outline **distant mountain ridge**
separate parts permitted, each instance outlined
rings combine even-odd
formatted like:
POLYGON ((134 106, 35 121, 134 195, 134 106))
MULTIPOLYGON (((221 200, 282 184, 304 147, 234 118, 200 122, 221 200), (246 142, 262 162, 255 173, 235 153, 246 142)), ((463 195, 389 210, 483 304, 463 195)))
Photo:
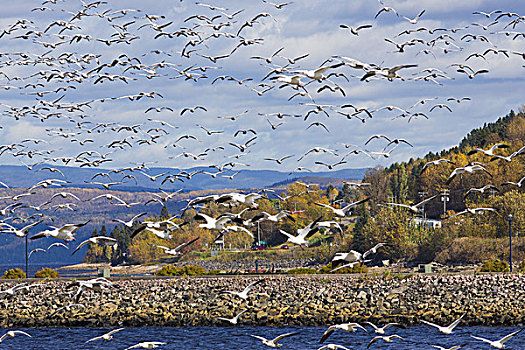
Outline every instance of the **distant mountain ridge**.
MULTIPOLYGON (((167 182, 161 187, 165 190, 177 190, 181 188, 185 190, 199 190, 233 188, 264 188, 280 182, 308 177, 313 178, 328 178, 350 180, 361 180, 364 176, 367 168, 358 168, 354 169, 343 169, 335 171, 317 172, 296 172, 292 173, 270 170, 229 170, 215 177, 205 174, 194 175, 190 180, 167 182), (236 171, 240 171, 231 180, 227 176, 233 175, 236 171)), ((35 166, 31 172, 26 166, 0 165, 0 180, 9 186, 15 188, 27 188, 42 180, 51 178, 64 179, 60 174, 46 170, 34 171, 47 165, 35 166)), ((86 183, 98 172, 109 172, 109 169, 68 167, 62 166, 51 166, 64 172, 65 179, 71 182, 67 187, 100 188, 100 186, 86 183)), ((152 181, 138 172, 128 173, 135 175, 137 183, 128 179, 125 184, 113 186, 110 189, 125 191, 156 191, 161 185, 160 180, 152 181)), ((209 168, 202 167, 188 169, 166 168, 152 168, 144 170, 147 174, 154 175, 163 173, 176 174, 183 170, 190 173, 199 170, 210 172, 217 172, 209 168)), ((113 174, 110 181, 107 177, 99 176, 91 181, 102 182, 115 182, 121 179, 123 175, 113 174)))

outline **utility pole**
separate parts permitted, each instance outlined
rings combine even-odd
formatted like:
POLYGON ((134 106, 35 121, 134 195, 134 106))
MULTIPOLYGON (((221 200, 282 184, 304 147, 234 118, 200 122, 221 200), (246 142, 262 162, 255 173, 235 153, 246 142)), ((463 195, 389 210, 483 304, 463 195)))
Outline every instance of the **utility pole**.
POLYGON ((261 244, 260 243, 260 222, 257 222, 257 245, 261 244))
MULTIPOLYGON (((419 228, 420 228, 419 235, 419 241, 416 243, 420 243, 421 241, 422 232, 423 226, 427 225, 426 224, 426 220, 425 205, 424 203, 421 209, 422 213, 421 222, 419 228)), ((426 198, 424 197, 428 194, 424 191, 419 191, 418 194, 420 198, 420 200, 426 198)))
MULTIPOLYGON (((424 199, 427 194, 427 192, 423 191, 419 191, 418 194, 420 198, 420 199, 424 199)), ((422 218, 424 224, 425 218, 425 205, 427 204, 423 204, 422 211, 422 218)))
POLYGON ((28 278, 29 277, 28 272, 28 235, 26 232, 25 239, 25 266, 26 278, 28 278))
POLYGON ((513 215, 509 214, 507 217, 507 219, 509 222, 509 261, 510 271, 512 274, 513 269, 512 268, 512 222, 514 218, 513 215))
POLYGON ((441 200, 443 203, 443 214, 446 215, 446 214, 447 208, 446 210, 447 203, 449 200, 449 190, 445 189, 443 189, 441 195, 441 200))

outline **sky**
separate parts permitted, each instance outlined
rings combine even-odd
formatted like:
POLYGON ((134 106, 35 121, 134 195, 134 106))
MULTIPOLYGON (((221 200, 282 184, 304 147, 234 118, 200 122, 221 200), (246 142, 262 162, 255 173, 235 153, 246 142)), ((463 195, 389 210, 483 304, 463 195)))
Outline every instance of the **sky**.
MULTIPOLYGON (((60 157, 75 157, 84 150, 99 152, 84 156, 86 161, 102 160, 98 154, 110 153, 99 166, 120 169, 140 162, 157 167, 187 168, 237 162, 233 170, 266 169, 293 171, 299 167, 315 171, 324 171, 334 164, 333 169, 370 167, 408 160, 457 145, 467 132, 523 106, 525 37, 515 35, 524 32, 525 24, 514 15, 502 17, 492 25, 499 13, 487 17, 473 12, 497 10, 525 15, 525 3, 521 1, 491 1, 413 0, 399 1, 344 0, 294 1, 281 7, 268 1, 212 1, 204 2, 160 0, 146 2, 133 0, 93 3, 71 0, 51 2, 21 0, 3 5, 0 26, 0 62, 0 145, 22 144, 0 155, 0 164, 34 164, 40 162, 55 165, 66 165, 60 157), (303 76, 301 80, 309 96, 290 97, 297 92, 291 86, 264 78, 272 69, 288 65, 282 75, 291 76, 346 61, 340 57, 355 59, 370 66, 367 71, 344 65, 328 69, 323 74, 339 73, 321 82, 303 76), (377 74, 364 82, 360 79, 374 67, 414 66, 396 71, 402 77, 390 81, 377 74), (406 140, 411 144, 388 145, 384 139, 375 139, 364 145, 375 134, 406 140), (341 114, 354 111, 347 104, 370 111, 372 118, 363 113, 347 118, 341 114), (483 70, 471 78, 453 64, 467 64, 474 72, 483 70), (185 70, 203 76, 196 81, 177 76, 185 70), (398 44, 412 40, 414 45, 405 45, 401 53, 385 38, 398 44), (98 61, 78 62, 84 54, 96 54, 98 61), (338 90, 316 92, 326 84, 343 89, 345 96, 338 90), (372 25, 354 34, 339 25, 354 27, 372 25), (269 64, 252 56, 268 57, 282 48, 269 64), (128 99, 141 93, 155 93, 153 98, 128 99), (323 105, 324 113, 307 113, 314 108, 311 104, 323 105), (242 144, 254 138, 243 153, 232 144, 242 144), (129 143, 120 148, 107 147, 113 142, 124 140, 129 143), (316 146, 330 151, 303 155, 316 146), (243 39, 256 42, 232 51, 243 39), (108 75, 124 75, 127 81, 106 79, 108 75), (429 69, 438 75, 431 80, 423 80, 429 69), (120 35, 126 42, 103 43, 120 35), (61 98, 48 109, 34 109, 61 98), (291 65, 287 59, 308 54, 291 65), (384 11, 375 16, 382 7, 391 7, 398 12, 384 11), (215 78, 228 75, 244 82, 215 78), (88 102, 76 110, 66 108, 83 102, 88 102), (229 56, 213 62, 207 56, 229 56), (205 107, 181 114, 183 108, 205 107), (195 49, 188 58, 180 55, 184 51, 195 49), (117 123, 92 130, 99 123, 117 123), (412 19, 424 10, 415 24, 404 18, 412 19), (32 21, 13 26, 22 18, 32 21), (369 152, 390 152, 387 157, 369 152), (119 127, 138 125, 133 131, 119 127), (278 158, 291 156, 279 162, 266 158, 278 158), (80 11, 87 15, 71 20, 80 11), (280 119, 271 113, 289 114, 280 119), (401 35, 405 30, 423 30, 401 35), (446 99, 465 98, 460 103, 446 99), (161 32, 176 34, 156 37, 161 32), (37 144, 26 139, 45 140, 37 144), (48 93, 61 87, 68 90, 48 93), (203 73, 197 67, 210 67, 203 73), (396 106, 391 112, 383 106, 396 106), (168 107, 157 112, 152 108, 168 107), (163 17, 153 21, 151 15, 163 17), (240 10, 231 20, 227 17, 240 10), (61 24, 73 25, 66 30, 61 24), (259 14, 255 23, 248 23, 259 14), (218 15, 210 24, 207 20, 218 15)), ((71 161, 67 165, 78 166, 83 163, 71 161)))

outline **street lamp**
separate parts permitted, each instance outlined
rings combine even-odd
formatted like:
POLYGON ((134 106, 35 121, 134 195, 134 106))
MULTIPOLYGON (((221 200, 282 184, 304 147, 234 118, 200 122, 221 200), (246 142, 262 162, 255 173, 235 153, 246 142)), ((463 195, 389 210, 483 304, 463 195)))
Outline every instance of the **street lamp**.
POLYGON ((29 277, 28 272, 28 233, 26 233, 25 236, 25 266, 26 278, 28 278, 29 277))
POLYGON ((512 222, 514 218, 513 215, 509 214, 507 217, 507 219, 509 222, 509 259, 510 271, 512 274, 512 222))

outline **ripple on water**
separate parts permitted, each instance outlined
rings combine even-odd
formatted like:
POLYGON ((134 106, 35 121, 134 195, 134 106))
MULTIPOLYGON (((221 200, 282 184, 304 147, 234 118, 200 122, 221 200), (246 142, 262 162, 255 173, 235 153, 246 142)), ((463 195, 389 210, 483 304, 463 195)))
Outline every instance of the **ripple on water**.
MULTIPOLYGON (((269 349, 258 340, 249 336, 250 334, 273 338, 283 333, 301 331, 299 335, 283 339, 281 349, 319 349, 319 339, 327 327, 240 327, 184 327, 180 328, 156 327, 127 328, 115 334, 114 339, 108 342, 100 340, 85 344, 86 340, 103 334, 112 329, 92 328, 26 328, 20 329, 32 334, 32 338, 21 336, 7 339, 0 345, 0 349, 26 350, 49 349, 57 350, 82 349, 123 349, 143 341, 160 341, 168 343, 158 349, 175 349, 179 350, 192 349, 206 350, 226 349, 230 350, 261 349, 269 349)), ((432 327, 416 326, 405 329, 390 328, 388 334, 398 334, 414 343, 398 342, 388 344, 377 341, 370 349, 409 350, 434 349, 430 344, 440 345, 446 347, 468 343, 463 349, 491 349, 488 345, 471 338, 470 334, 495 340, 518 329, 517 327, 458 327, 452 336, 441 335, 432 327)), ((375 334, 362 332, 350 333, 337 331, 325 342, 343 345, 351 349, 364 349, 375 334)), ((505 343, 510 349, 525 350, 525 331, 505 343)))

